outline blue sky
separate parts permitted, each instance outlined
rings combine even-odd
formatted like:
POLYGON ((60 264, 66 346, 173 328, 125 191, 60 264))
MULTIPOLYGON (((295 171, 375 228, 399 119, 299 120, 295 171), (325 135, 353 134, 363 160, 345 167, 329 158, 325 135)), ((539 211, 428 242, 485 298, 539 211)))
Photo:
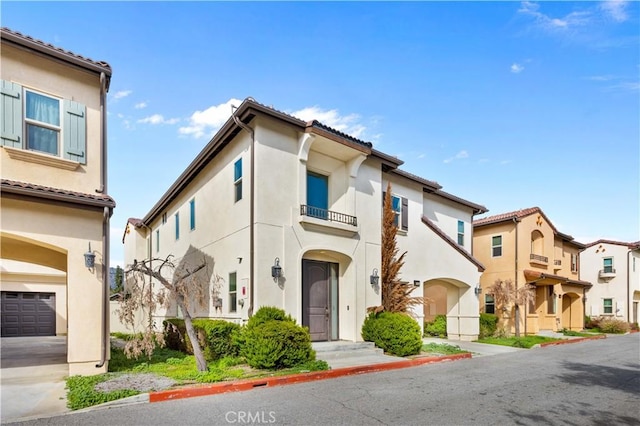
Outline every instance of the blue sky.
POLYGON ((105 60, 114 68, 108 102, 109 192, 118 204, 112 219, 112 264, 123 263, 122 232, 128 217, 143 217, 229 116, 231 106, 248 96, 304 119, 312 118, 373 143, 375 148, 406 161, 402 169, 440 183, 446 191, 488 207, 491 215, 539 205, 558 229, 585 243, 601 238, 630 241, 639 239, 640 81, 640 4, 636 2, 450 2, 330 3, 290 2, 274 3, 170 2, 2 2, 2 25, 95 60, 105 60))

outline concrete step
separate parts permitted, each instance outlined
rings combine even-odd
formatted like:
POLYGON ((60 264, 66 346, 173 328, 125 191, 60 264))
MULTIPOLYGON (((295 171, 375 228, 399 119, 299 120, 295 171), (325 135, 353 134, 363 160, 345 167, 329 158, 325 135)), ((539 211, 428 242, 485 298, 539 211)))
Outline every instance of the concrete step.
POLYGON ((345 351, 350 351, 369 350, 376 349, 374 342, 363 342, 341 341, 332 341, 328 342, 313 342, 312 346, 316 353, 332 352, 345 351))
POLYGON ((316 355, 318 359, 327 360, 353 358, 361 358, 376 357, 383 356, 384 354, 383 350, 379 348, 370 348, 368 349, 346 350, 331 351, 327 351, 317 352, 316 355))

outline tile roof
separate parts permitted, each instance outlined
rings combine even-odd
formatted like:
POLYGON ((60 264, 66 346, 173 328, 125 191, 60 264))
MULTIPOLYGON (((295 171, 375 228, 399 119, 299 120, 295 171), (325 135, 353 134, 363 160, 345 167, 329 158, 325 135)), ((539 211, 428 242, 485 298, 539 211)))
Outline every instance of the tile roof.
POLYGON ((467 251, 463 248, 455 241, 445 233, 438 227, 429 219, 423 215, 422 222, 426 225, 432 230, 441 238, 453 248, 474 264, 478 269, 479 272, 483 272, 485 269, 484 265, 480 262, 467 251))
POLYGON ((525 269, 524 272, 525 277, 531 277, 528 279, 549 279, 569 283, 567 284, 579 285, 587 287, 591 287, 593 285, 589 282, 581 280, 577 280, 566 277, 553 274, 550 274, 538 271, 529 270, 525 269))
POLYGON ((640 248, 640 241, 630 242, 624 242, 613 240, 603 239, 599 239, 599 240, 586 244, 585 243, 585 248, 588 248, 598 244, 605 244, 618 245, 628 247, 628 248, 633 250, 638 249, 640 248))
MULTIPOLYGON (((473 226, 479 226, 497 223, 511 220, 516 219, 520 219, 535 213, 539 213, 544 214, 539 207, 532 207, 530 208, 522 209, 515 211, 500 214, 477 219, 473 221, 473 226)), ((550 221, 547 222, 551 223, 550 221)))
POLYGON ((0 184, 3 193, 11 193, 23 195, 30 195, 36 197, 87 205, 115 208, 115 202, 110 196, 102 194, 90 194, 39 185, 6 179, 2 179, 0 184))

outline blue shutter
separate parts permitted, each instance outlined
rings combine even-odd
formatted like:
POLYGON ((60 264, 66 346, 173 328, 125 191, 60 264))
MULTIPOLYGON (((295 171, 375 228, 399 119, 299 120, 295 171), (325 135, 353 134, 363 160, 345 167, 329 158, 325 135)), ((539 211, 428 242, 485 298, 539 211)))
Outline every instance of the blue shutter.
POLYGON ((22 87, 18 84, 3 80, 1 82, 1 98, 0 106, 2 110, 0 112, 0 125, 1 145, 17 148, 22 148, 22 135, 23 131, 22 120, 22 87))
POLYGON ((80 103, 68 100, 64 100, 64 124, 63 131, 64 137, 63 154, 63 158, 81 163, 86 165, 86 107, 80 103))

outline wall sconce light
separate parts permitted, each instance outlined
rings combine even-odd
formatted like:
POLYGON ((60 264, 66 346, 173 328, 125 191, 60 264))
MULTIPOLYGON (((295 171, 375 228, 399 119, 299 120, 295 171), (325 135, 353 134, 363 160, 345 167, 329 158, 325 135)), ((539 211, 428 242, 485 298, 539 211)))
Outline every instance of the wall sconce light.
POLYGON ((419 287, 420 286, 420 282, 419 280, 415 280, 414 279, 413 284, 415 287, 419 287))
POLYGON ((370 284, 376 286, 374 285, 378 285, 379 281, 378 269, 374 268, 370 277, 370 284))
POLYGON ((94 268, 95 264, 95 259, 96 255, 92 252, 91 247, 89 241, 88 251, 85 254, 84 252, 85 268, 86 266, 89 270, 90 269, 94 268))
POLYGON ((474 288, 474 291, 476 295, 480 295, 482 293, 482 289, 478 283, 477 287, 474 288))
POLYGON ((271 274, 273 278, 280 278, 282 274, 282 269, 279 263, 280 262, 278 257, 276 257, 274 261, 274 265, 271 268, 271 274))

